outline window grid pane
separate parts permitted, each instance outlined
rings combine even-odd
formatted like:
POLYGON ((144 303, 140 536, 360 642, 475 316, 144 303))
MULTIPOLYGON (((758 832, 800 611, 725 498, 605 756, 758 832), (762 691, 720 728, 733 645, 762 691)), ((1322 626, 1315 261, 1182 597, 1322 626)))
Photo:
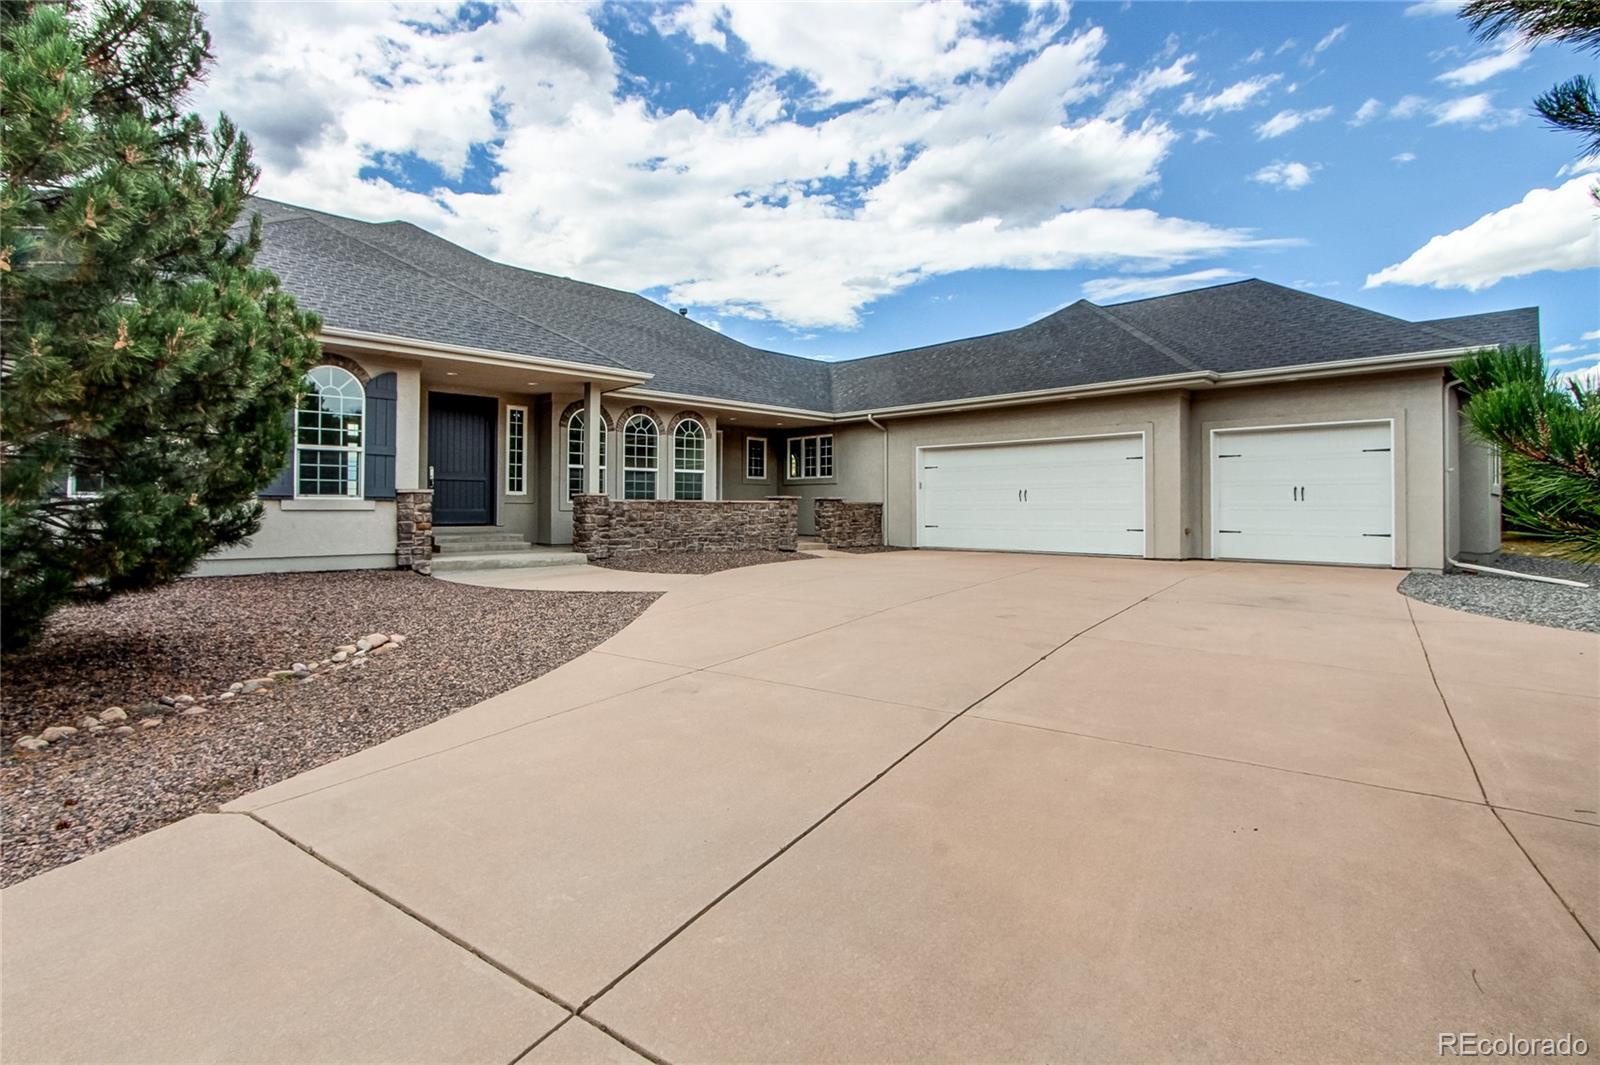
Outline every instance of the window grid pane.
MULTIPOLYGON (((568 487, 569 499, 583 492, 585 417, 581 412, 573 415, 569 421, 567 441, 568 487)), ((603 421, 599 439, 598 474, 598 494, 606 494, 606 476, 607 434, 603 421)))
POLYGON ((526 436, 526 412, 519 408, 509 408, 507 423, 507 492, 511 494, 523 494, 526 490, 525 474, 526 436))
POLYGON ((365 394, 362 385, 352 374, 340 367, 326 365, 313 368, 304 377, 306 389, 296 412, 297 495, 359 497, 361 493, 361 475, 365 394))
POLYGON ((752 480, 766 480, 766 441, 762 439, 746 439, 747 459, 746 478, 752 480))
POLYGON ((625 424, 623 434, 624 456, 624 499, 654 499, 656 494, 657 430, 653 420, 643 415, 636 415, 625 424))
POLYGON ((675 498, 681 500, 700 500, 704 498, 704 472, 678 471, 675 475, 675 498))

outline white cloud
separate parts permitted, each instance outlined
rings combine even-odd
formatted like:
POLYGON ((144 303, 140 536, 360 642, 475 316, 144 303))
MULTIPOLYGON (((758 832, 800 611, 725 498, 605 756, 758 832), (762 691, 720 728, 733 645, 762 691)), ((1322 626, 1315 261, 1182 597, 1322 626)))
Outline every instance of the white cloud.
POLYGON ((1307 164, 1295 161, 1279 161, 1265 166, 1251 175, 1251 180, 1289 190, 1297 190, 1310 184, 1314 173, 1321 168, 1319 164, 1307 164))
POLYGON ((1483 216, 1463 228, 1433 238, 1406 259, 1367 277, 1365 288, 1396 284, 1480 290, 1507 278, 1519 277, 1547 270, 1560 271, 1593 268, 1600 264, 1600 221, 1589 193, 1590 179, 1579 176, 1554 189, 1533 189, 1518 203, 1483 216))
POLYGON ((1141 73, 1130 83, 1112 94, 1102 113, 1105 117, 1116 118, 1142 108, 1156 92, 1185 84, 1193 80, 1194 75, 1187 67, 1197 58, 1192 53, 1175 59, 1169 66, 1152 68, 1141 73))
POLYGON ((1288 109, 1281 111, 1255 127, 1259 139, 1273 139, 1284 135, 1307 123, 1325 119, 1334 113, 1331 105, 1320 108, 1303 111, 1288 109))
POLYGON ((1086 281, 1082 287, 1084 297, 1094 302, 1138 299, 1164 295, 1197 287, 1240 279, 1245 275, 1223 268, 1212 268, 1183 274, 1154 277, 1105 277, 1086 281))
POLYGON ((1434 118, 1433 125, 1470 124, 1485 129, 1494 129, 1520 121, 1521 113, 1514 110, 1496 108, 1493 104, 1491 94, 1482 93, 1441 102, 1430 110, 1434 118))
POLYGON ((1348 124, 1354 126, 1363 125, 1380 116, 1384 111, 1384 105, 1377 98, 1368 98, 1352 116, 1348 124))
POLYGON ((1403 119, 1413 117, 1421 113, 1427 108, 1429 101, 1424 97, 1412 94, 1402 97, 1390 110, 1390 118, 1403 119))
MULTIPOLYGON (((1263 241, 1250 232, 1126 207, 1133 194, 1159 186, 1161 165, 1181 134, 1162 122, 1080 114, 1079 105, 1119 84, 1099 60, 1107 35, 1094 27, 1065 38, 1062 8, 1039 8, 1022 40, 985 37, 971 9, 789 9, 775 12, 726 4, 661 15, 666 32, 702 47, 747 48, 770 72, 705 112, 658 110, 619 71, 608 41, 577 6, 496 7, 491 22, 473 29, 451 15, 405 5, 226 4, 207 9, 219 63, 196 106, 232 113, 253 137, 264 163, 263 194, 362 218, 409 220, 494 259, 636 291, 658 289, 669 304, 704 307, 704 317, 768 319, 797 328, 851 327, 871 302, 928 277, 975 269, 1167 269, 1263 241), (801 71, 827 100, 869 97, 802 124, 793 116, 817 101, 784 93, 779 71, 801 71), (440 168, 445 188, 406 187, 360 173, 401 164, 412 154, 440 168), (454 185, 484 155, 494 166, 493 184, 454 185), (1010 56, 998 75, 994 56, 1010 56)), ((1159 68, 1167 81, 1187 71, 1187 62, 1159 68)))
POLYGON ((1498 75, 1518 68, 1531 56, 1531 47, 1519 38, 1513 36, 1508 39, 1504 47, 1497 51, 1468 62, 1438 76, 1436 80, 1457 86, 1473 86, 1498 75))
MULTIPOLYGON (((1578 369, 1557 373, 1557 381, 1563 385, 1577 383, 1589 389, 1600 389, 1600 361, 1578 369)), ((1600 359, 1600 351, 1587 357, 1593 359, 1600 359)))
POLYGON ((1186 94, 1178 109, 1180 113, 1210 116, 1219 112, 1230 112, 1237 111, 1249 105, 1281 79, 1281 75, 1273 74, 1255 77, 1232 84, 1213 94, 1197 98, 1192 94, 1186 94))
POLYGON ((1322 53, 1345 36, 1349 29, 1349 24, 1344 24, 1335 28, 1319 40, 1312 49, 1313 53, 1318 54, 1322 53))
POLYGON ((1568 343, 1549 347, 1544 349, 1545 354, 1560 354, 1577 350, 1577 345, 1568 343))
POLYGON ((1200 143, 1211 139, 1215 139, 1216 135, 1210 129, 1201 127, 1194 130, 1192 134, 1192 138, 1195 143, 1200 143))
POLYGON ((1600 154, 1591 154, 1563 165, 1556 173, 1557 178, 1600 170, 1600 154))
POLYGON ((741 38, 754 59, 782 71, 797 71, 811 80, 826 101, 849 101, 909 85, 950 84, 963 75, 985 72, 1016 51, 1013 43, 972 32, 985 11, 978 5, 961 2, 904 4, 799 4, 744 2, 725 3, 695 1, 709 11, 673 15, 699 43, 712 43, 712 33, 703 29, 708 23, 741 38))
POLYGON ((1391 161, 1400 164, 1406 164, 1414 161, 1418 158, 1415 153, 1407 151, 1399 153, 1391 157, 1391 161))
POLYGON ((1259 62, 1265 58, 1266 54, 1263 48, 1257 48, 1242 60, 1246 64, 1253 64, 1259 62))
POLYGON ((1404 14, 1409 17, 1455 15, 1461 6, 1463 0, 1421 0, 1421 2, 1413 3, 1405 8, 1404 14))
POLYGON ((1600 329, 1590 331, 1586 332, 1581 335, 1580 339, 1586 341, 1593 341, 1600 340, 1600 329))

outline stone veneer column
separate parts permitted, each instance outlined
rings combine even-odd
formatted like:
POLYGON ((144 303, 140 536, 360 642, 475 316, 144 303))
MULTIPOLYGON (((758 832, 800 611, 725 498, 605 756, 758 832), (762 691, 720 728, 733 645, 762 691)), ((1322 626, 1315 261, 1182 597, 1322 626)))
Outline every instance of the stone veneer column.
POLYGON ((397 517, 397 568, 407 568, 424 575, 431 575, 432 537, 432 503, 433 491, 429 489, 402 489, 396 491, 397 517))

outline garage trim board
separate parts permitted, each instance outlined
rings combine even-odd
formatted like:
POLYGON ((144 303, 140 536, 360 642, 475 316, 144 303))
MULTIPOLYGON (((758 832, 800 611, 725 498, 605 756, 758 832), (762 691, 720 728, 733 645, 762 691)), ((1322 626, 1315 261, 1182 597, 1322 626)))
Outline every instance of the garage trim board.
POLYGON ((1395 566, 1394 422, 1391 418, 1221 428, 1209 430, 1211 558, 1374 566, 1395 566))
POLYGON ((915 453, 917 486, 914 522, 915 547, 930 548, 1146 556, 1147 461, 1146 430, 1071 436, 919 446, 915 453))

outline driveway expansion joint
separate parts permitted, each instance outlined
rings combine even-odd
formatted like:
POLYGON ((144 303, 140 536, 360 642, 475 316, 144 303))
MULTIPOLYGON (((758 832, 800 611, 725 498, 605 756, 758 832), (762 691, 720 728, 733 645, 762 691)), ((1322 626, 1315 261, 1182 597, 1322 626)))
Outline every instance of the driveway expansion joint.
MULTIPOLYGON (((709 912, 832 818, 836 814, 973 709, 1082 636, 1160 594, 1200 574, 1196 573, 1150 592, 1085 628, 1074 633, 943 721, 939 725, 803 830, 713 898, 583 1002, 576 1010, 577 1015, 587 1020, 585 1011, 709 912)), ((973 587, 993 582, 981 581, 973 587)))
POLYGON ((281 830, 252 811, 233 813, 249 818, 286 842, 380 900, 544 999, 572 1014, 578 1012, 572 1005, 505 964, 354 873, 281 830))
POLYGON ((1436 674, 1428 648, 1411 606, 1411 600, 1406 598, 1407 612, 1424 656, 1432 682, 1478 785, 1483 801, 1514 845, 1598 953, 1600 950, 1600 940, 1583 922, 1572 905, 1562 894, 1519 839, 1489 798, 1475 762, 1457 723, 1447 697, 1436 674))

